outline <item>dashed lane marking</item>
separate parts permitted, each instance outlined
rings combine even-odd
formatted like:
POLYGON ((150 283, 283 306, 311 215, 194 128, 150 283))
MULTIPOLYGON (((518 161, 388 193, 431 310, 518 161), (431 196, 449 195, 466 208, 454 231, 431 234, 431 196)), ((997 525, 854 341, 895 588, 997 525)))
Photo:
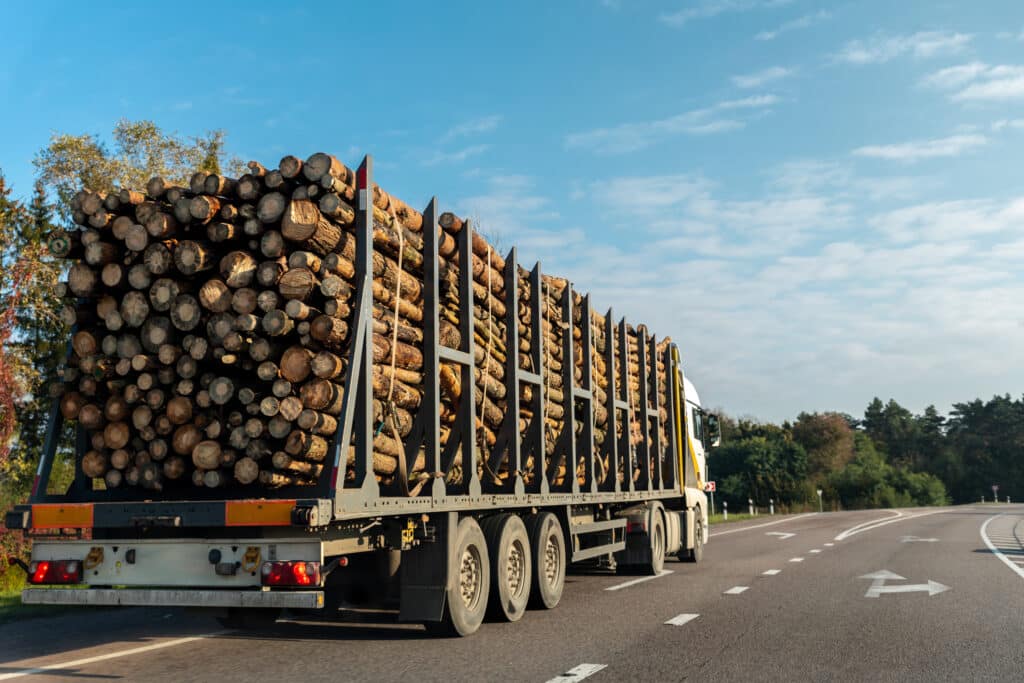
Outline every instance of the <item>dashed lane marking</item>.
POLYGON ((821 549, 811 549, 809 552, 809 553, 814 554, 818 554, 822 552, 821 549))
POLYGON ((763 572, 762 571, 762 575, 767 576, 774 576, 780 573, 782 571, 779 569, 770 569, 763 572))
POLYGON ((60 663, 28 668, 0 675, 0 680, 9 680, 25 676, 61 672, 71 675, 68 670, 77 668, 98 662, 168 648, 217 636, 227 632, 222 631, 214 633, 163 641, 129 649, 60 663))
POLYGON ((700 614, 695 614, 683 613, 665 622, 666 625, 681 626, 698 618, 700 614))
POLYGON ((673 573, 673 570, 662 570, 658 575, 643 577, 605 588, 606 591, 615 591, 635 585, 663 577, 673 573))
POLYGON ((794 557, 789 560, 789 562, 795 563, 804 561, 804 557, 794 557))
POLYGON ((601 664, 583 663, 569 670, 564 673, 549 680, 547 683, 573 683, 583 680, 607 667, 607 665, 601 664))
POLYGON ((724 591, 724 595, 738 595, 748 590, 749 586, 736 586, 724 591))

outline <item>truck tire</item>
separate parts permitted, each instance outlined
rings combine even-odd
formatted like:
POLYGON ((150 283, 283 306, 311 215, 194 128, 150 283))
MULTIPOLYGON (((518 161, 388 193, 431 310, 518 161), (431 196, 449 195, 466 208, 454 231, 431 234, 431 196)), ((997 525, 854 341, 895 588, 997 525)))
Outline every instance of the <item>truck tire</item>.
POLYGON ((226 615, 217 617, 218 622, 225 628, 234 630, 255 631, 267 630, 273 627, 282 610, 273 608, 228 608, 226 615))
POLYGON ((454 553, 451 562, 450 586, 447 591, 444 611, 441 622, 425 622, 428 632, 434 635, 451 637, 458 636, 467 636, 477 631, 485 615, 488 603, 491 572, 486 540, 480 526, 473 517, 465 517, 459 522, 456 533, 454 553))
POLYGON ((565 540, 561 525, 551 512, 541 512, 526 517, 525 524, 530 541, 532 590, 529 605, 537 609, 553 609, 558 603, 563 593, 567 562, 565 540))
POLYGON ((517 514, 501 514, 486 519, 482 525, 491 562, 491 591, 488 615, 491 619, 512 622, 518 621, 523 615, 530 598, 532 572, 530 542, 525 525, 517 514))
POLYGON ((700 507, 694 508, 694 547, 680 550, 680 558, 687 562, 696 563, 701 561, 703 554, 704 537, 703 522, 703 517, 700 507))
POLYGON ((643 567, 645 573, 656 576, 660 574, 664 567, 666 543, 666 532, 664 520, 660 511, 656 510, 651 515, 650 539, 651 545, 651 561, 643 567))

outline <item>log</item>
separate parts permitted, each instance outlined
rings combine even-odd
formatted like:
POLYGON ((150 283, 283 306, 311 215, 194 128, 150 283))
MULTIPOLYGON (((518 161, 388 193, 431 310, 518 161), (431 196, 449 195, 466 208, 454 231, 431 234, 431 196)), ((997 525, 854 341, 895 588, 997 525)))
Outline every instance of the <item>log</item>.
POLYGON ((228 253, 219 262, 220 274, 228 286, 234 289, 249 286, 254 280, 258 264, 255 258, 249 252, 237 250, 228 253))
POLYGON ((290 200, 281 220, 281 233, 285 239, 302 244, 306 249, 320 255, 325 255, 333 251, 341 239, 342 233, 341 228, 323 216, 315 203, 307 199, 290 200))
POLYGON ((175 265, 183 275, 192 275, 212 268, 214 264, 213 252, 208 244, 191 240, 186 240, 179 243, 174 251, 173 256, 175 265))

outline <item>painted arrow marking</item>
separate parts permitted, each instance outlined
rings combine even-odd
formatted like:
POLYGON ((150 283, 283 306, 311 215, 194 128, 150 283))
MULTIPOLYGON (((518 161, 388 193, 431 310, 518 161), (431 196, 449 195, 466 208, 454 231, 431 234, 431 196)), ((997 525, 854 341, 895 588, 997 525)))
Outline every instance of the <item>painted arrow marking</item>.
POLYGON ((931 543, 940 541, 936 538, 925 538, 914 536, 903 536, 901 542, 905 543, 916 542, 927 542, 931 543))
POLYGON ((787 539, 796 535, 795 533, 777 532, 766 532, 765 535, 776 536, 782 540, 787 539))
POLYGON ((927 592, 930 597, 950 590, 949 586, 930 580, 925 584, 886 585, 886 581, 905 581, 904 577, 887 570, 882 570, 861 576, 858 578, 872 580, 872 584, 864 595, 868 598, 878 598, 883 594, 896 593, 927 592))

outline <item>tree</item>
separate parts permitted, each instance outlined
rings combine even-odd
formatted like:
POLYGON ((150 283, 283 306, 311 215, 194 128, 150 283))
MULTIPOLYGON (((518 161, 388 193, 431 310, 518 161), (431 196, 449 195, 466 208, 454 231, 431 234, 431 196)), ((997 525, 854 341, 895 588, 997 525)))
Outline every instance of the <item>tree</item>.
POLYGON ((98 191, 119 187, 142 188, 151 177, 158 176, 185 186, 192 173, 198 170, 237 176, 244 172, 241 161, 236 158, 225 159, 223 131, 211 131, 201 136, 186 138, 164 131, 151 121, 131 121, 123 118, 115 126, 112 133, 112 146, 108 146, 96 136, 91 134, 75 135, 59 133, 53 135, 48 146, 37 155, 34 162, 42 182, 57 195, 62 218, 69 219, 67 208, 73 195, 82 188, 98 191))
POLYGON ((807 451, 809 475, 816 481, 824 481, 826 475, 845 466, 854 457, 854 434, 846 417, 836 413, 801 413, 792 427, 793 439, 807 451))

